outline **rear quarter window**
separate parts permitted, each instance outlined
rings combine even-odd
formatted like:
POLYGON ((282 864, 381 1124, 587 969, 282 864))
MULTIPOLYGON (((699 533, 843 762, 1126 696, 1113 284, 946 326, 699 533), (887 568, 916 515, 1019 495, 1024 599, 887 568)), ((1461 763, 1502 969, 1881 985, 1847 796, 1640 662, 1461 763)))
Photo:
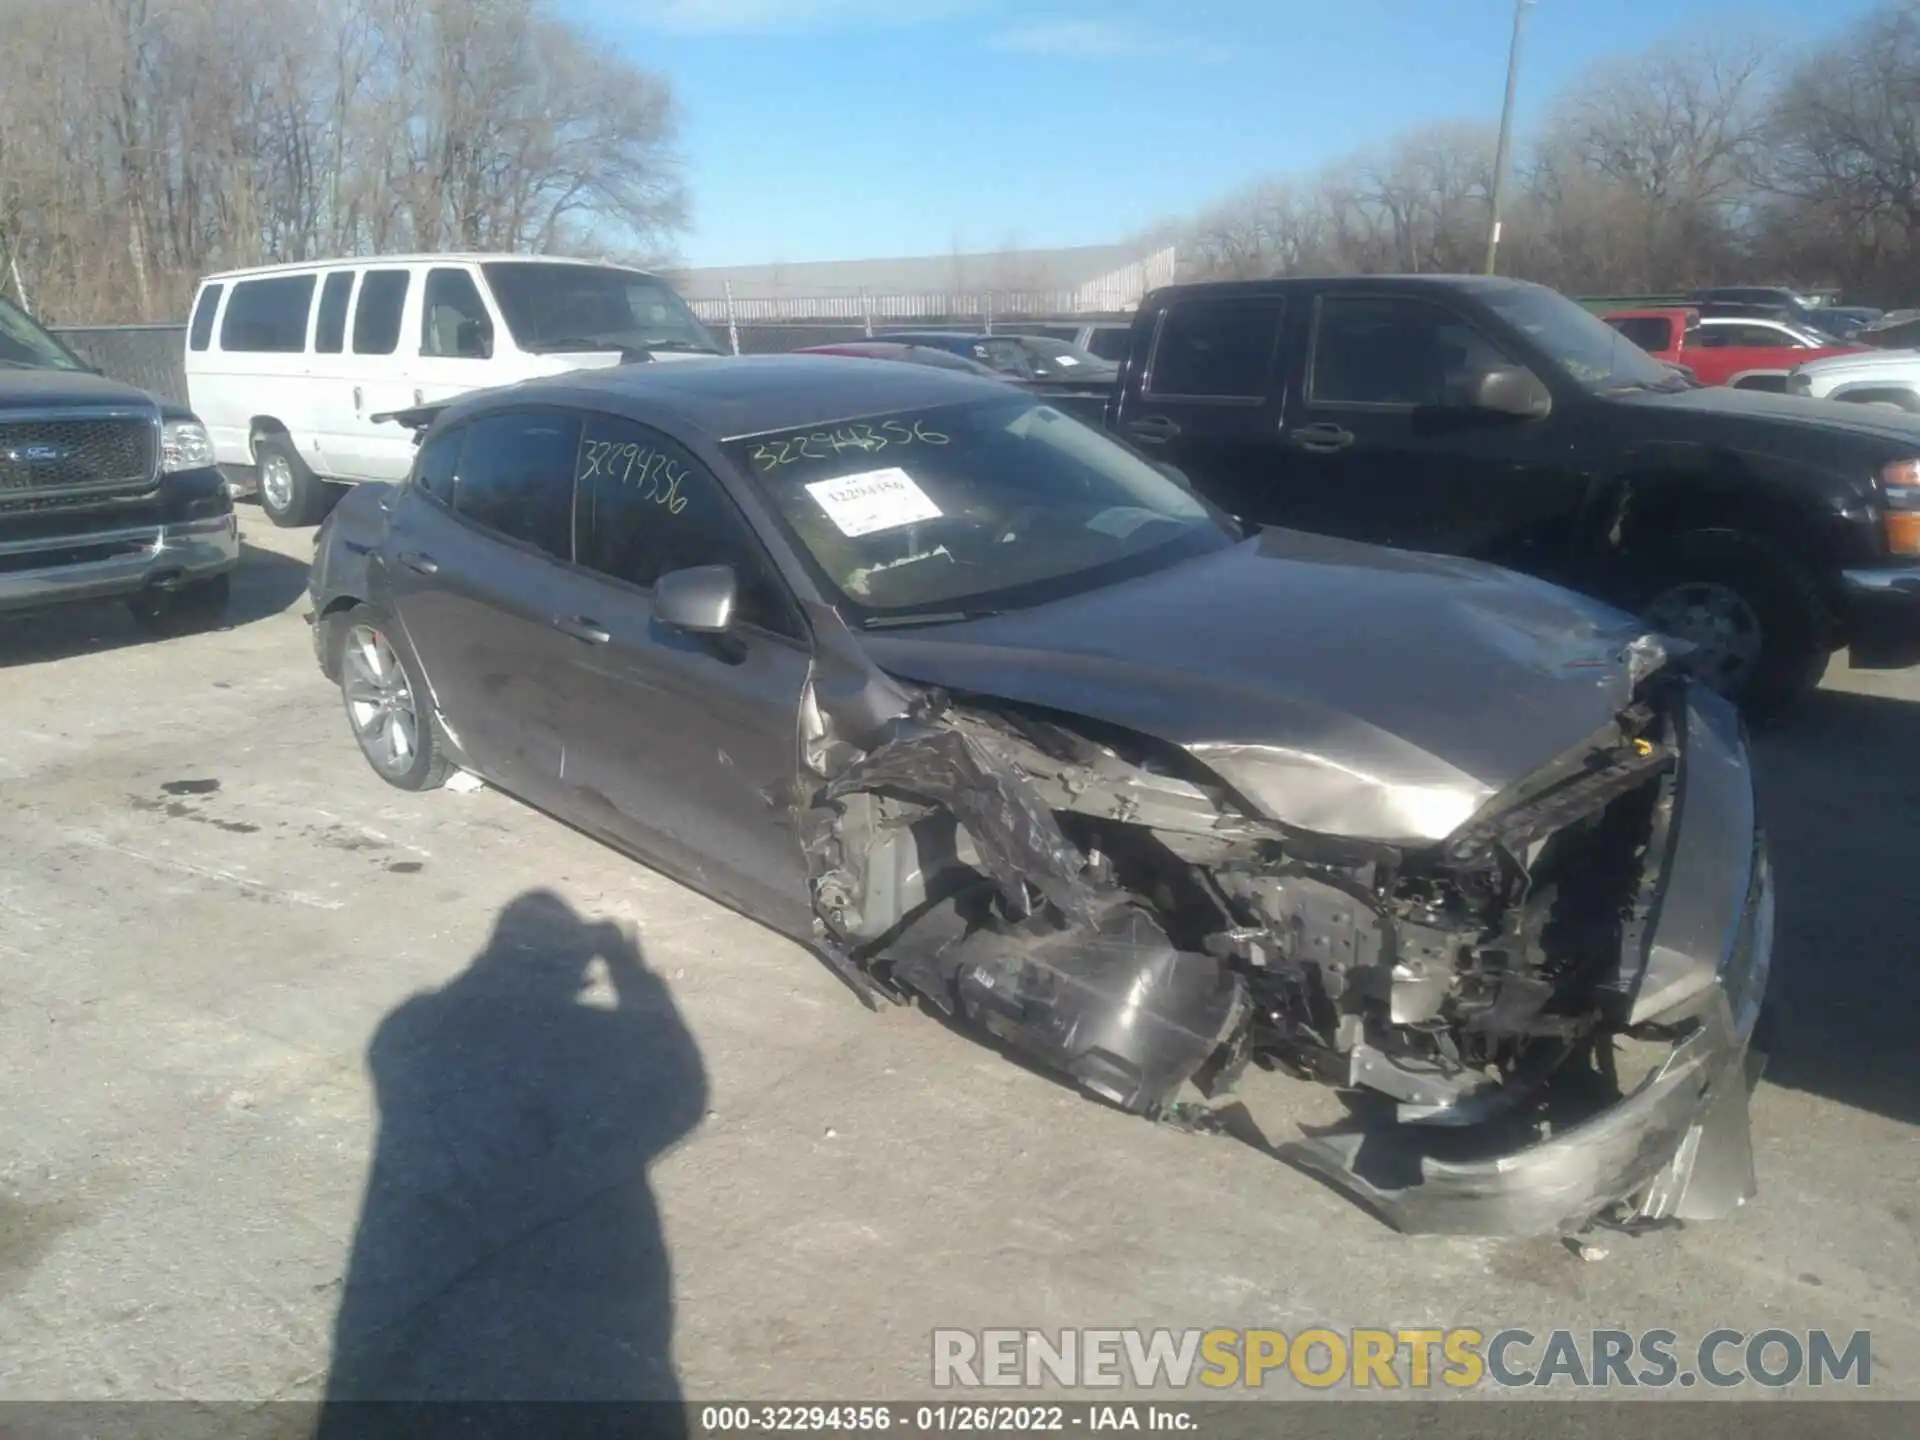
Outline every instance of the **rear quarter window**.
POLYGON ((225 287, 218 282, 203 287, 197 300, 191 320, 189 335, 190 350, 201 352, 208 350, 211 343, 215 318, 225 287))
POLYGON ((234 284, 226 305, 220 328, 220 345, 224 351, 246 353, 300 353, 306 348, 307 320, 315 286, 315 275, 305 274, 246 280, 234 284))

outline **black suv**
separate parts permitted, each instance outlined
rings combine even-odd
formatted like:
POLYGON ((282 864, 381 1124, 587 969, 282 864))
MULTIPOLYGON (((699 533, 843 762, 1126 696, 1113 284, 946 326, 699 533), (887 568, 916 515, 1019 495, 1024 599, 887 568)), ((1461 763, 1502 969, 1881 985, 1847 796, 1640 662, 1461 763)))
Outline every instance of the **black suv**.
POLYGON ((1777 709, 1817 683, 1833 650, 1850 645, 1855 665, 1906 665, 1920 658, 1920 422, 1892 411, 1721 387, 1701 388, 1554 290, 1498 278, 1437 276, 1303 279, 1183 285, 1150 293, 1136 318, 1132 347, 1105 415, 1109 428, 1181 470, 1201 492, 1242 520, 1496 562, 1595 594, 1641 614, 1656 628, 1692 643, 1694 670, 1758 714, 1777 709))
POLYGON ((216 468, 208 434, 190 411, 102 377, 15 306, 0 298, 0 614, 98 598, 124 598, 137 617, 162 633, 218 625, 227 609, 230 576, 239 559, 237 526, 227 486, 216 468))

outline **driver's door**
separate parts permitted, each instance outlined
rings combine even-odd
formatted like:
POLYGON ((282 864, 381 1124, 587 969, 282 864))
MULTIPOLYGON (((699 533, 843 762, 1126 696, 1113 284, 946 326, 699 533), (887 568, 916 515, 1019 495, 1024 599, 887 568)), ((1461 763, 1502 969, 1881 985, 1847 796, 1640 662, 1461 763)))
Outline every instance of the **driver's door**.
POLYGON ((811 922, 805 866, 794 824, 794 788, 799 772, 799 705, 810 668, 810 651, 791 597, 717 478, 670 437, 625 419, 585 413, 575 477, 575 567, 562 611, 552 618, 567 636, 561 789, 568 819, 790 933, 806 934, 811 922), (726 636, 692 636, 664 628, 653 619, 652 586, 667 572, 711 563, 734 566, 740 586, 737 624, 726 636))
POLYGON ((1278 523, 1402 548, 1477 557, 1524 569, 1544 569, 1563 554, 1583 493, 1566 421, 1556 416, 1527 420, 1470 409, 1463 404, 1468 376, 1491 366, 1519 363, 1463 316, 1422 298, 1336 293, 1321 296, 1312 312, 1306 380, 1296 401, 1291 396, 1281 430, 1283 472, 1267 517, 1278 523))

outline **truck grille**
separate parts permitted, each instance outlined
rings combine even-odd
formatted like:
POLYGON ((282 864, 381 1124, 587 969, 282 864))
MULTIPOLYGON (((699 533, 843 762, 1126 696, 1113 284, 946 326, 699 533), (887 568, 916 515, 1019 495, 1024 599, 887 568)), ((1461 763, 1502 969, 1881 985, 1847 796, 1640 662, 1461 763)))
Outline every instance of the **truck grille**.
POLYGON ((0 414, 0 510, 45 508, 48 503, 81 500, 148 489, 155 482, 157 431, 150 415, 10 418, 0 414))

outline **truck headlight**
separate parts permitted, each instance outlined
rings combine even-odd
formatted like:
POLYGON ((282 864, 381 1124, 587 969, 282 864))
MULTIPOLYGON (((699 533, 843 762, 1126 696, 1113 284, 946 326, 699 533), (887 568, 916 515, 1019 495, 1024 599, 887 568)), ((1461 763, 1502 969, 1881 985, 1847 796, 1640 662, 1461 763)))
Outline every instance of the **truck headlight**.
POLYGON ((171 420, 163 422, 161 442, 161 470, 163 474, 172 474, 190 470, 209 468, 215 464, 214 450, 208 432, 200 422, 192 420, 171 420))
POLYGON ((1920 555, 1920 460, 1908 459, 1890 463, 1882 469, 1880 476, 1886 507, 1883 520, 1884 531, 1890 554, 1906 556, 1920 555))

